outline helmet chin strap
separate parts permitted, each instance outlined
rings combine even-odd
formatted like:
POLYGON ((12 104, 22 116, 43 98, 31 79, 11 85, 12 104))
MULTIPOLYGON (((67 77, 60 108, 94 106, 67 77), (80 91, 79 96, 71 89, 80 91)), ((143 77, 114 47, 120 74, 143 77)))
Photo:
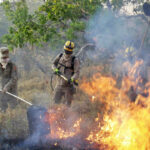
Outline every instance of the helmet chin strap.
POLYGON ((66 54, 65 52, 65 57, 68 58, 72 55, 70 54, 66 54))
POLYGON ((69 56, 73 53, 65 50, 65 55, 69 55, 69 56))

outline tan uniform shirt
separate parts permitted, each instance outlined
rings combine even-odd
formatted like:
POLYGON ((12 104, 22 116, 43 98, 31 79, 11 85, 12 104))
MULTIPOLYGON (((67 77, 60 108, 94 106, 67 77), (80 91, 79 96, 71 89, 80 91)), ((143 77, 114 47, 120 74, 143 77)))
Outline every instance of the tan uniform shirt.
POLYGON ((10 61, 9 61, 5 69, 4 70, 1 64, 0 62, 0 73, 2 85, 2 88, 7 88, 8 91, 15 94, 17 93, 17 82, 18 78, 17 69, 16 65, 10 61))
MULTIPOLYGON (((71 69, 71 67, 73 55, 69 55, 63 54, 60 59, 60 55, 61 54, 57 55, 53 63, 52 68, 53 70, 57 68, 58 68, 63 75, 68 79, 71 79, 72 78, 76 80, 79 78, 80 66, 80 64, 78 58, 75 57, 74 62, 74 70, 71 69), (65 66, 68 68, 63 67, 65 66)), ((65 80, 58 76, 57 82, 57 86, 70 86, 65 80)))

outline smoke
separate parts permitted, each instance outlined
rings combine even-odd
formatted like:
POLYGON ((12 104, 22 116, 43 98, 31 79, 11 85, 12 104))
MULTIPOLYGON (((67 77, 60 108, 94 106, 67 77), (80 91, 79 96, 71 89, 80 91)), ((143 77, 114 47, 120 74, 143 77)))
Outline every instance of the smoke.
POLYGON ((27 114, 29 123, 30 134, 28 138, 15 146, 16 149, 20 149, 24 150, 29 149, 35 150, 40 149, 44 149, 46 150, 51 148, 52 149, 60 150, 61 149, 71 150, 75 150, 79 149, 76 147, 82 148, 83 146, 83 150, 86 147, 87 143, 85 142, 80 134, 74 135, 77 129, 76 128, 77 124, 73 124, 79 119, 79 117, 78 113, 73 111, 72 108, 60 107, 53 108, 48 111, 43 107, 39 106, 31 106, 28 110, 27 114), (70 135, 66 138, 64 137, 69 135, 66 134, 68 133, 73 133, 73 136, 70 135), (58 133, 58 128, 63 128, 61 132, 61 129, 58 133), (60 137, 58 136, 59 132, 60 132, 60 137), (45 112, 46 113, 49 112, 46 116, 45 112), (59 127, 58 124, 62 125, 59 127), (53 121, 54 117, 56 117, 55 120, 54 119, 53 121), (61 136, 64 136, 62 139, 61 136), (52 122, 50 121, 52 118, 52 122), (51 131, 49 130, 52 129, 51 131))
MULTIPOLYGON (((87 27, 85 36, 88 41, 92 41, 95 43, 96 47, 94 51, 88 51, 87 55, 90 60, 100 62, 104 62, 108 59, 112 59, 111 63, 113 67, 113 72, 119 72, 122 68, 121 64, 125 61, 124 52, 126 48, 131 46, 138 50, 141 42, 140 42, 143 36, 143 30, 145 27, 145 25, 140 18, 134 19, 129 19, 124 16, 124 18, 115 13, 111 11, 106 10, 100 11, 98 10, 94 16, 92 16, 87 27)), ((51 64, 51 57, 52 59, 51 53, 47 52, 37 52, 36 62, 32 60, 36 58, 33 56, 32 58, 29 53, 28 55, 24 51, 20 51, 16 53, 15 58, 13 58, 19 67, 21 73, 22 70, 28 73, 35 71, 36 72, 36 76, 40 77, 41 67, 44 71, 48 71, 51 64)), ((51 139, 47 141, 45 138, 42 142, 40 131, 43 130, 43 126, 37 123, 37 130, 21 145, 18 146, 23 147, 37 145, 43 143, 56 143, 51 139)), ((50 97, 49 93, 38 93, 37 91, 33 91, 32 94, 35 100, 36 104, 47 106, 49 102, 50 97)), ((73 123, 78 117, 79 119, 78 113, 65 112, 69 117, 67 118, 65 126, 69 129, 70 128, 70 132, 74 132, 74 129, 70 127, 73 123)), ((68 138, 68 140, 59 143, 66 146, 72 146, 77 143, 80 145, 83 145, 82 140, 80 136, 72 138, 68 138)), ((30 83, 31 89, 27 87, 26 95, 24 96, 28 96, 28 90, 32 90, 36 87, 32 86, 35 83, 33 82, 30 83)), ((63 110, 61 114, 64 114, 63 110)), ((26 84, 25 87, 29 85, 26 84)), ((42 92, 44 91, 39 91, 42 92)))
POLYGON ((112 53, 121 48, 123 48, 123 46, 133 46, 137 48, 138 48, 140 43, 138 41, 141 34, 141 33, 136 32, 140 30, 139 28, 143 27, 142 30, 142 32, 145 26, 145 24, 141 21, 143 20, 135 19, 129 19, 128 16, 118 16, 120 15, 116 13, 109 10, 105 10, 99 11, 99 9, 96 13, 90 20, 86 30, 86 34, 85 35, 87 40, 95 40, 95 45, 96 43, 97 48, 104 48, 108 50, 112 53))
POLYGON ((140 47, 144 34, 147 25, 141 18, 137 17, 132 17, 124 15, 121 16, 119 13, 108 10, 98 10, 91 18, 87 26, 86 31, 85 37, 87 41, 94 42, 96 47, 94 51, 92 50, 91 49, 91 53, 87 52, 88 58, 94 61, 100 62, 105 65, 105 64, 109 64, 110 66, 111 71, 116 74, 122 72, 122 66, 121 66, 124 62, 128 60, 132 63, 135 58, 135 55, 133 56, 134 58, 130 59, 126 57, 126 51, 125 53, 126 48, 132 47, 136 55, 140 56, 141 58, 145 59, 147 55, 143 49, 141 54, 139 51, 140 47))
POLYGON ((33 104, 45 107, 45 108, 49 108, 52 104, 53 105, 52 95, 50 95, 50 94, 46 92, 41 92, 43 93, 33 93, 33 101, 32 99, 33 104))

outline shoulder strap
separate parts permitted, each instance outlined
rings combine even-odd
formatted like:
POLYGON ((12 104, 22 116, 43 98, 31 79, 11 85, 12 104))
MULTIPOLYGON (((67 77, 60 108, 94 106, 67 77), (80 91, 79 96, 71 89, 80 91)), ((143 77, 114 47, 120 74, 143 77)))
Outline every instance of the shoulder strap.
POLYGON ((60 60, 63 55, 63 53, 60 53, 59 58, 57 64, 58 65, 60 60))
POLYGON ((62 64, 59 63, 59 61, 63 55, 63 53, 60 53, 58 63, 59 64, 64 67, 66 68, 64 69, 69 69, 73 70, 73 75, 74 73, 74 61, 76 57, 74 56, 72 56, 71 65, 71 67, 67 67, 62 64))
POLYGON ((76 57, 74 55, 72 58, 71 65, 71 69, 74 70, 74 61, 76 57))
POLYGON ((60 53, 59 58, 60 59, 63 55, 63 53, 60 53))

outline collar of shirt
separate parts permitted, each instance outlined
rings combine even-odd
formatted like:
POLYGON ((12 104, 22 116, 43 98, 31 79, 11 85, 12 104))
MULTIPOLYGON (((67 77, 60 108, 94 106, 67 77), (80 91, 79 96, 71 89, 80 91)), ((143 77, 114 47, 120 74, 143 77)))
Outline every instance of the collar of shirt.
POLYGON ((67 61, 71 59, 72 57, 72 55, 67 55, 64 53, 63 57, 65 61, 67 61))
POLYGON ((3 69, 6 69, 6 67, 8 63, 10 60, 8 57, 4 63, 2 60, 1 64, 3 69))

